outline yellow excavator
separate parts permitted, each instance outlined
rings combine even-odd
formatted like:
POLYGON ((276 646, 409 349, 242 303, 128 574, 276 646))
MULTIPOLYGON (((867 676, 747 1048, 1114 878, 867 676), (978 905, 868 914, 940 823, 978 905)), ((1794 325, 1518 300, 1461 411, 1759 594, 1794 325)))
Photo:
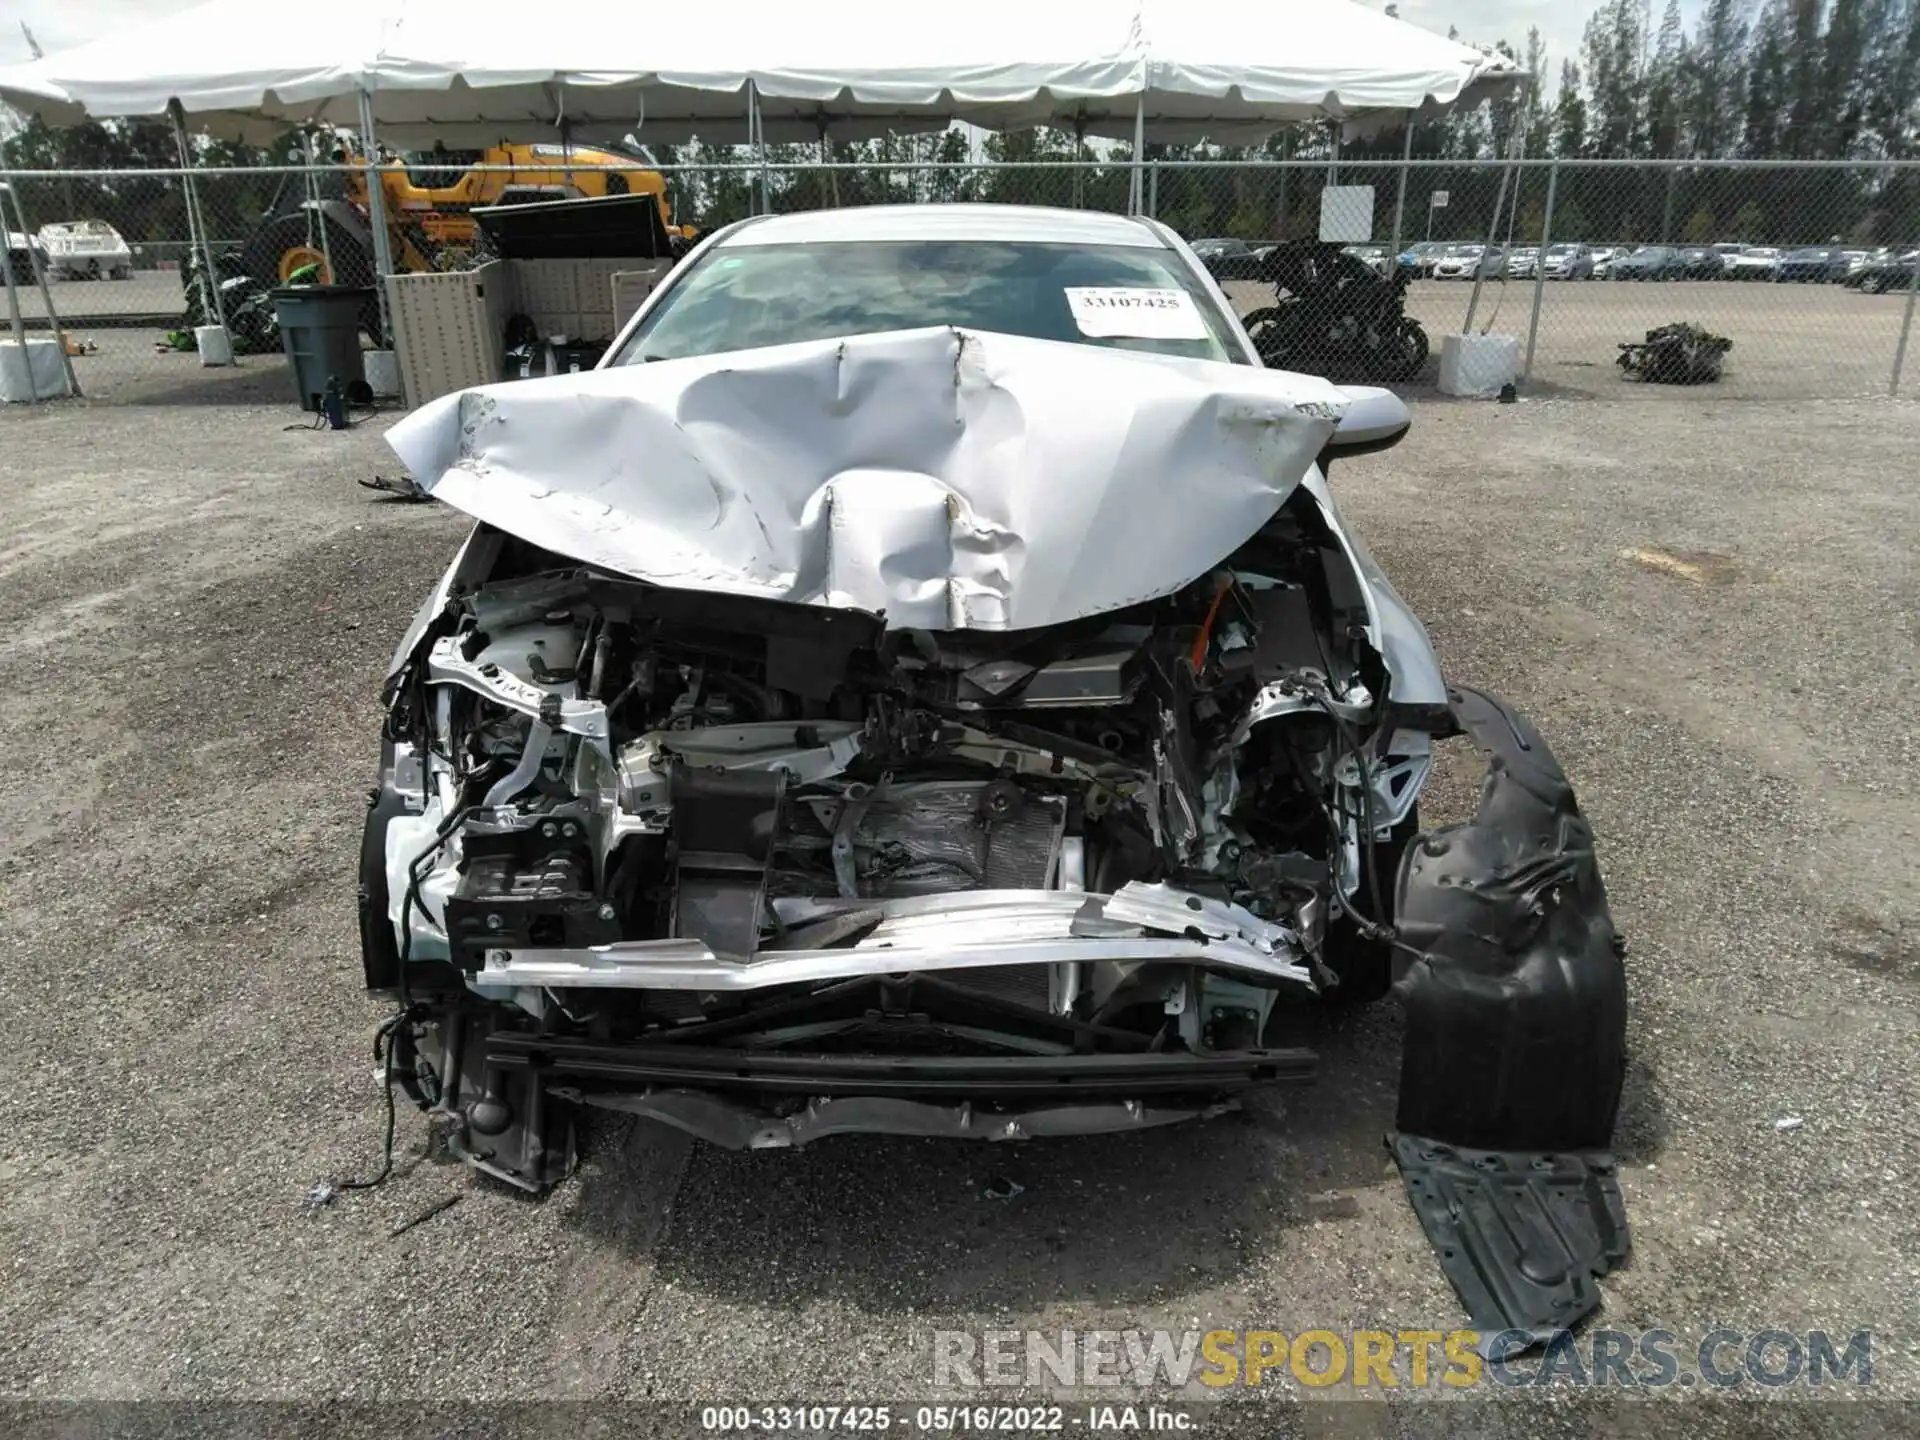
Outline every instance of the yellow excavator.
MULTIPOLYGON (((625 194, 653 194, 668 234, 691 238, 691 231, 674 226, 665 179, 645 158, 570 144, 501 144, 481 150, 449 150, 442 147, 383 160, 378 169, 394 266, 407 272, 459 269, 472 259, 478 228, 470 212, 477 207, 625 194)), ((320 283, 371 284, 374 273, 374 255, 365 169, 342 170, 346 194, 329 199, 310 194, 300 205, 269 217, 241 249, 244 273, 263 286, 283 285, 295 277, 320 283)), ((360 155, 343 149, 332 156, 341 165, 365 165, 360 155)))

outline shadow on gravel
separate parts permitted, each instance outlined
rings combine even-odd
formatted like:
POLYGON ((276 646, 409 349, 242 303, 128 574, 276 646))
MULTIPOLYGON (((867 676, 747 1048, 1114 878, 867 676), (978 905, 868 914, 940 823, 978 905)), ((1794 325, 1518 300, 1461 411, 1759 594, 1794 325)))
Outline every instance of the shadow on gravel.
POLYGON ((584 1129, 579 1201, 568 1223, 618 1252, 651 1252, 658 1280, 721 1300, 800 1307, 825 1296, 888 1312, 1002 1305, 1029 1313, 1048 1304, 1164 1304, 1234 1282, 1252 1269, 1277 1230, 1357 1215, 1356 1190, 1397 1183, 1381 1138, 1392 1121, 1401 1024, 1396 1006, 1334 1018, 1301 1037, 1322 1055, 1318 1084, 1255 1098, 1238 1115, 1130 1135, 1001 1144, 842 1135, 793 1151, 732 1152, 696 1142, 683 1151, 658 1127, 592 1116, 584 1129), (619 1192, 641 1182, 672 1209, 657 1225, 640 1219, 619 1192), (685 1167, 676 1195, 660 1195, 656 1163, 685 1167))

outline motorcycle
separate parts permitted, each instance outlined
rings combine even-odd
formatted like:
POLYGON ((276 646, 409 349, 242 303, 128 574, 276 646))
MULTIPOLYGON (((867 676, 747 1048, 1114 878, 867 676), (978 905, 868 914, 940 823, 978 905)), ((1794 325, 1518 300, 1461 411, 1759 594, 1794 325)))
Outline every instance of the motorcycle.
POLYGON ((190 252, 184 266, 187 328, 219 323, 223 315, 236 354, 278 353, 281 343, 277 314, 270 291, 245 271, 239 253, 231 250, 214 257, 214 276, 210 278, 198 252, 190 252), (213 302, 213 286, 218 285, 219 306, 213 302))
POLYGON ((1406 381, 1418 374, 1431 350, 1425 328, 1405 313, 1405 297, 1414 272, 1399 266, 1386 278, 1335 244, 1300 240, 1277 245, 1264 260, 1262 278, 1274 284, 1278 304, 1252 311, 1242 321, 1267 367, 1324 375, 1334 379, 1406 381))

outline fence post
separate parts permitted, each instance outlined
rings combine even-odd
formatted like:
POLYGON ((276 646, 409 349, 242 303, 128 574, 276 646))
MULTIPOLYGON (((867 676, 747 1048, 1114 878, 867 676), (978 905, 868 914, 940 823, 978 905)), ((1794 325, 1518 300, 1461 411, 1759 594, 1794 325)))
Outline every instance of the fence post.
POLYGON ((1545 271, 1548 247, 1551 242, 1552 227, 1557 191, 1559 164, 1557 160, 1549 167, 1549 178, 1541 234, 1536 252, 1533 303, 1521 380, 1529 380, 1533 366, 1537 336, 1543 303, 1545 271))
POLYGON ((1916 297, 1920 295, 1920 242, 1916 242, 1914 267, 1910 276, 1902 328, 1896 351, 1889 391, 1890 397, 1895 397, 1898 393, 1916 307, 1916 297))
POLYGON ((1402 162, 1400 169, 1389 259, 1390 277, 1397 266, 1400 252, 1406 194, 1409 181, 1411 154, 1414 135, 1413 111, 1409 110, 1406 117, 1402 162))
POLYGON ((1148 163, 1148 186, 1147 215, 1157 219, 1158 197, 1158 186, 1160 171, 1159 161, 1156 159, 1148 163))
POLYGON ((373 280, 383 348, 393 348, 395 341, 389 313, 385 279, 395 271, 388 229, 382 167, 380 163, 372 95, 364 88, 358 92, 359 130, 365 168, 365 177, 375 273, 373 280))

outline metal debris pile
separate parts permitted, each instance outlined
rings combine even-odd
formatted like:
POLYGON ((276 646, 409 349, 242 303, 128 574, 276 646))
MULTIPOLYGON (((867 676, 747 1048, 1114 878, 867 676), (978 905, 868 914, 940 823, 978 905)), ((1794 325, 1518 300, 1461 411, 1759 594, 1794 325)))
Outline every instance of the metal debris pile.
POLYGON ((1621 343, 1618 363, 1626 374, 1646 382, 1687 385, 1710 383, 1720 380, 1724 358, 1734 343, 1691 323, 1678 322, 1647 331, 1644 343, 1621 343))

